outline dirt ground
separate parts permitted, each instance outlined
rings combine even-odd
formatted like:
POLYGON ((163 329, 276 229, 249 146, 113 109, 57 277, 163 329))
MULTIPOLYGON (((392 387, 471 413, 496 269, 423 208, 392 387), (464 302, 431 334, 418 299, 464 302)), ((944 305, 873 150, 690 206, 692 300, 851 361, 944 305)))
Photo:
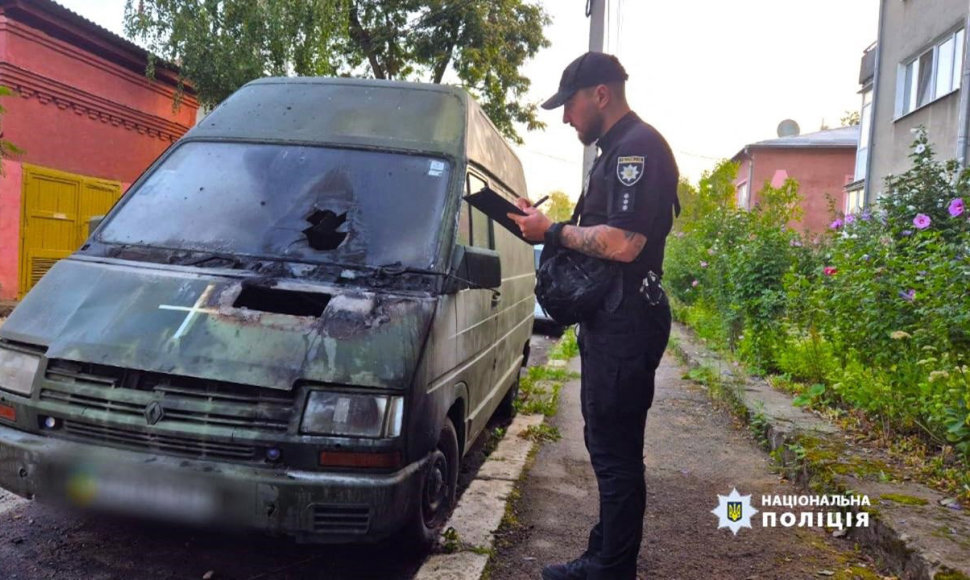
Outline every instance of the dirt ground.
MULTIPOLYGON (((741 495, 751 494, 752 505, 759 506, 761 495, 785 495, 802 493, 771 470, 769 459, 744 430, 735 425, 727 411, 714 409, 702 388, 682 379, 683 370, 669 354, 658 371, 657 394, 648 419, 646 452, 648 501, 638 572, 641 578, 678 579, 726 579, 877 578, 875 564, 849 541, 838 539, 822 530, 807 528, 761 528, 760 514, 756 514, 753 529, 742 528, 735 537, 727 528, 717 529, 718 518, 710 511, 718 507, 718 495, 728 495, 735 487, 741 495)), ((542 565, 574 559, 585 549, 588 530, 598 517, 596 484, 583 443, 577 381, 565 387, 559 413, 553 420, 564 438, 544 445, 522 486, 516 509, 517 524, 500 537, 491 570, 491 579, 538 578, 542 565)))

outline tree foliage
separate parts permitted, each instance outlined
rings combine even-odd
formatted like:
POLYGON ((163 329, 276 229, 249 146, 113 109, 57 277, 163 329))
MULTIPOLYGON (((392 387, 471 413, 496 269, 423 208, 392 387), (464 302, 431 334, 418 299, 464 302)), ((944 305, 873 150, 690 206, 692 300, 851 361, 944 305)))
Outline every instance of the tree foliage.
POLYGON ((859 111, 846 110, 840 118, 840 125, 843 127, 847 127, 859 125, 861 122, 861 117, 859 111))
POLYGON ((521 102, 531 82, 518 72, 523 63, 548 43, 542 29, 550 20, 535 0, 198 0, 126 0, 125 29, 129 37, 144 42, 152 52, 179 65, 182 76, 193 84, 203 105, 213 106, 250 80, 267 75, 337 75, 442 83, 451 72, 460 84, 476 97, 498 128, 513 141, 522 142, 514 126, 522 123, 530 130, 544 127, 536 118, 536 104, 521 102))
POLYGON ((556 222, 568 221, 572 215, 574 204, 564 192, 556 190, 550 193, 548 202, 542 208, 544 214, 552 220, 556 222))
POLYGON ((954 161, 937 161, 925 131, 918 127, 912 149, 910 170, 886 178, 883 195, 876 205, 851 213, 834 215, 828 233, 800 236, 791 227, 799 212, 796 183, 788 179, 779 189, 768 185, 756 195, 759 203, 747 211, 734 206, 736 165, 726 163, 705 174, 696 188, 682 183, 680 193, 684 210, 667 247, 664 280, 678 316, 706 339, 762 371, 776 372, 806 384, 794 386, 803 404, 844 409, 881 427, 888 438, 919 435, 952 461, 954 450, 963 456, 947 486, 970 502, 970 368, 970 238, 967 204, 970 200, 970 171, 954 161))
MULTIPOLYGON (((178 63, 182 77, 191 81, 203 106, 212 107, 248 81, 267 75, 306 75, 333 74, 335 70, 331 62, 331 46, 343 24, 344 15, 340 8, 341 0, 274 0, 270 2, 259 0, 126 0, 124 20, 126 35, 142 41, 151 52, 166 60, 178 63)), ((150 62, 147 73, 154 76, 154 63, 150 62)))
MULTIPOLYGON (((17 155, 23 153, 23 151, 12 143, 3 139, 2 123, 0 123, 0 176, 4 175, 3 168, 3 161, 13 155, 17 155)), ((4 86, 0 86, 0 97, 10 96, 14 94, 10 89, 4 86)), ((0 119, 6 113, 6 109, 0 105, 0 119)))

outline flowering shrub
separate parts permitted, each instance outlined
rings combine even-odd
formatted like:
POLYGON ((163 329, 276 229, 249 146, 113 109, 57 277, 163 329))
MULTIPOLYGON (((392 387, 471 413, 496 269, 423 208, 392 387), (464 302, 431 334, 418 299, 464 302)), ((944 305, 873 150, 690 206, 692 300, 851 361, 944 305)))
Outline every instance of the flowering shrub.
POLYGON ((735 164, 724 162, 703 176, 696 189, 682 183, 680 193, 684 208, 680 228, 668 244, 665 278, 675 297, 691 308, 689 315, 702 336, 743 351, 752 362, 770 366, 772 345, 784 332, 785 293, 783 280, 797 254, 804 251, 800 237, 785 225, 799 216, 797 184, 790 179, 779 188, 767 187, 759 193, 759 203, 749 211, 735 208, 733 182, 738 168, 735 164))
POLYGON ((814 386, 812 394, 819 403, 861 410, 899 434, 919 433, 938 445, 951 445, 970 459, 970 219, 964 203, 970 200, 970 171, 961 171, 955 162, 937 162, 923 130, 919 130, 912 149, 912 169, 887 179, 879 204, 856 215, 836 215, 826 236, 808 241, 784 226, 797 216, 797 184, 789 180, 780 190, 767 186, 759 195, 760 205, 747 212, 734 207, 734 166, 725 162, 703 177, 697 189, 681 186, 686 210, 668 247, 666 285, 675 299, 677 316, 698 328, 701 335, 763 371, 783 373, 814 386))

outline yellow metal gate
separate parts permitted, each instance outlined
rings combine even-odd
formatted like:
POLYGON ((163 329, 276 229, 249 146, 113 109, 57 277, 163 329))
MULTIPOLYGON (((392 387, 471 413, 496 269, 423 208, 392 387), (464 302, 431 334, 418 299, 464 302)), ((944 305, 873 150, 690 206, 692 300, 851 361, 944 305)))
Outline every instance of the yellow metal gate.
POLYGON ((121 195, 121 183, 103 180, 25 164, 23 176, 23 194, 21 228, 20 297, 27 293, 53 265, 56 261, 73 253, 89 237, 88 223, 89 217, 105 214, 121 195))

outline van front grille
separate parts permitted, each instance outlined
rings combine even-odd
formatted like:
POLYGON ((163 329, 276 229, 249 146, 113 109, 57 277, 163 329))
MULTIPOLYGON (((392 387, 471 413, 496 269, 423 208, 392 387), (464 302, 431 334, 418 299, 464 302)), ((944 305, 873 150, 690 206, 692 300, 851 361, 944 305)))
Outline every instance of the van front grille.
POLYGON ((122 369, 100 365, 50 360, 45 375, 47 381, 40 394, 41 401, 58 405, 57 411, 67 414, 75 412, 94 413, 100 419, 127 422, 144 416, 149 405, 158 402, 162 410, 160 417, 152 423, 172 428, 183 427, 195 429, 201 426, 211 428, 213 433, 231 436, 234 430, 245 429, 254 435, 283 433, 287 431, 294 416, 294 394, 245 385, 122 369))
POLYGON ((109 426, 91 424, 70 420, 63 420, 63 431, 50 431, 51 436, 61 433, 67 438, 87 442, 104 443, 130 449, 156 451, 160 453, 180 455, 201 459, 249 460, 256 456, 256 448, 252 446, 215 442, 191 437, 175 436, 151 432, 141 432, 109 426))
POLYGON ((370 508, 366 506, 328 505, 312 505, 313 532, 337 534, 364 534, 369 530, 370 508))

